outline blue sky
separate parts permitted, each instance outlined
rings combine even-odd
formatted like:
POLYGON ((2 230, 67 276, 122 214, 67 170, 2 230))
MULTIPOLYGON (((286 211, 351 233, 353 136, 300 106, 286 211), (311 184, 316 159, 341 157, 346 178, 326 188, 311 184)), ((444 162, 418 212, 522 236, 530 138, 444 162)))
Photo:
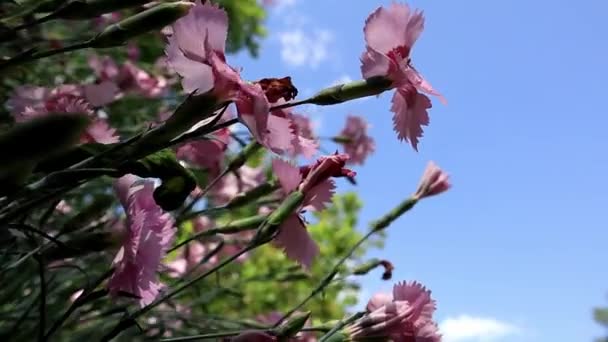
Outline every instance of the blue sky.
MULTIPOLYGON (((588 341, 604 332, 592 320, 591 307, 608 303, 607 241, 608 237, 606 204, 608 161, 605 151, 608 147, 606 97, 608 74, 607 19, 608 1, 431 1, 417 0, 409 3, 426 11, 426 29, 413 51, 413 63, 449 101, 446 107, 435 100, 430 122, 417 154, 406 144, 398 142, 391 124, 390 95, 325 108, 302 107, 319 125, 319 135, 330 136, 340 130, 348 113, 363 115, 372 124, 371 133, 376 139, 377 151, 358 172, 359 187, 344 185, 343 190, 357 190, 365 204, 361 217, 361 229, 412 192, 426 163, 432 159, 452 175, 453 189, 444 195, 426 200, 390 228, 385 249, 372 254, 391 260, 396 266, 394 280, 419 280, 431 288, 438 303, 437 320, 442 323, 447 342, 490 341, 588 341)), ((268 23, 271 35, 264 42, 260 59, 254 61, 244 54, 231 59, 231 64, 243 67, 246 78, 291 75, 303 97, 338 80, 360 79, 358 58, 364 47, 362 28, 368 13, 389 1, 283 0, 271 11, 268 23)), ((364 296, 391 287, 376 274, 364 278, 364 296)))

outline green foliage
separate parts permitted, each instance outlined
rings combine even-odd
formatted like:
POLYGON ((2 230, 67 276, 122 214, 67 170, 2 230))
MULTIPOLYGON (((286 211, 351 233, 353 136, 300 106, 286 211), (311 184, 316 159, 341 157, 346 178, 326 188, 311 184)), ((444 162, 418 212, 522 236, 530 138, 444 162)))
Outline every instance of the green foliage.
MULTIPOLYGON (((603 308, 598 307, 593 310, 593 316, 595 321, 599 324, 603 326, 608 329, 608 307, 601 307, 603 308)), ((600 338, 596 339, 596 342, 608 342, 608 337, 603 337, 605 338, 600 338)))
MULTIPOLYGON (((124 216, 112 188, 113 179, 125 172, 161 180, 154 194, 156 202, 168 211, 179 208, 194 187, 205 188, 215 175, 208 170, 193 167, 177 159, 174 150, 163 147, 129 161, 119 160, 115 168, 96 169, 103 175, 69 191, 34 194, 48 197, 43 206, 20 216, 10 229, 0 229, 0 279, 6 280, 0 294, 0 340, 31 340, 42 326, 40 312, 45 314, 47 332, 67 310, 76 292, 96 282, 109 268, 122 240, 118 232, 125 225, 124 216), (72 207, 70 212, 55 210, 60 198, 72 207)), ((251 252, 243 259, 224 268, 139 318, 137 323, 144 330, 131 329, 118 339, 127 341, 164 336, 230 330, 257 325, 251 319, 273 312, 285 313, 301 302, 360 238, 357 219, 362 204, 355 192, 335 196, 330 207, 312 216, 308 229, 321 249, 309 273, 285 257, 282 251, 268 245, 251 252)), ((128 93, 102 110, 110 125, 118 130, 123 142, 159 120, 159 114, 173 111, 186 97, 179 93, 179 81, 156 62, 164 55, 165 41, 160 32, 151 32, 128 41, 140 51, 137 66, 154 75, 162 75, 173 85, 166 97, 151 99, 128 93)), ((44 131, 31 134, 18 144, 23 150, 12 150, 20 159, 35 160, 36 164, 18 165, 1 180, 16 186, 24 182, 36 183, 47 175, 116 148, 122 144, 86 144, 64 151, 81 137, 73 132, 46 125, 44 131), (23 153, 30 142, 44 151, 29 151, 32 157, 23 153), (54 150, 63 154, 44 160, 54 150)), ((5 103, 18 86, 29 85, 49 87, 65 84, 90 84, 97 81, 87 61, 92 55, 111 56, 119 66, 129 59, 125 45, 106 49, 80 50, 43 59, 7 70, 0 81, 0 102, 5 103)), ((273 173, 266 168, 269 185, 260 192, 263 196, 245 204, 211 212, 208 217, 214 219, 216 228, 238 222, 251 231, 237 234, 218 234, 200 239, 205 253, 199 268, 176 277, 167 269, 161 270, 163 283, 172 290, 241 249, 259 222, 247 223, 247 219, 253 217, 260 221, 260 206, 277 207, 273 173)), ((51 339, 60 341, 98 340, 125 314, 137 309, 132 298, 103 296, 94 302, 86 303, 66 320, 51 339)), ((342 318, 348 306, 357 303, 358 284, 351 267, 365 261, 361 258, 371 248, 382 247, 384 239, 381 233, 357 250, 339 270, 332 283, 301 309, 311 311, 314 324, 342 318)), ((0 57, 16 56, 29 46, 36 46, 43 50, 89 39, 104 29, 91 20, 54 20, 17 33, 17 39, 0 42, 0 57)), ((266 13, 257 0, 215 0, 228 12, 230 23, 227 51, 233 54, 245 50, 257 57, 260 41, 266 34, 263 23, 266 13)), ((251 144, 236 152, 227 152, 225 164, 239 166, 260 167, 268 160, 268 151, 251 144)), ((202 118, 190 114, 212 113, 200 103, 195 103, 182 116, 174 115, 175 125, 188 126, 202 118)), ((196 232, 194 220, 179 220, 176 242, 191 238, 196 232)), ((2 105, 0 109, 0 132, 11 132, 14 119, 2 105)), ((50 11, 54 6, 32 0, 26 3, 38 12, 50 11)), ((14 17, 4 21, 4 25, 17 25, 36 17, 14 17)), ((170 252, 165 261, 174 261, 187 250, 183 247, 170 252)), ((140 7, 121 10, 123 18, 142 11, 140 7)), ((214 201, 207 199, 200 203, 202 208, 213 208, 214 201)), ((72 19, 91 15, 85 12, 68 15, 72 19)), ((15 140, 5 140, 5 150, 10 150, 15 140)), ((11 5, 12 14, 24 9, 11 5)), ((13 203, 0 196, 0 204, 13 203)), ((5 153, 4 158, 14 157, 14 153, 5 153)), ((112 0, 112 6, 122 3, 112 0)), ((75 177, 68 172, 64 177, 75 177)))
POLYGON ((244 48, 246 48, 252 56, 257 57, 259 50, 259 39, 266 36, 266 30, 263 24, 266 14, 265 10, 260 4, 258 0, 212 0, 228 12, 230 20, 227 49, 228 52, 234 53, 244 48))
MULTIPOLYGON (((308 225, 308 229, 319 244, 320 254, 315 261, 311 271, 308 275, 297 265, 290 261, 277 248, 265 247, 253 253, 242 266, 240 291, 244 294, 241 305, 236 313, 246 312, 245 318, 274 311, 285 312, 309 295, 310 291, 333 267, 338 257, 344 255, 347 251, 362 236, 356 229, 358 213, 362 204, 354 192, 334 197, 333 205, 324 211, 316 215, 317 223, 308 225)), ((305 309, 313 311, 313 319, 322 321, 344 316, 347 305, 355 304, 356 298, 354 291, 358 289, 357 283, 350 281, 344 281, 335 284, 327 288, 322 295, 312 300, 305 309)), ((356 251, 352 260, 358 262, 367 249, 363 248, 356 251)), ((348 275, 347 269, 342 269, 336 279, 348 275)))

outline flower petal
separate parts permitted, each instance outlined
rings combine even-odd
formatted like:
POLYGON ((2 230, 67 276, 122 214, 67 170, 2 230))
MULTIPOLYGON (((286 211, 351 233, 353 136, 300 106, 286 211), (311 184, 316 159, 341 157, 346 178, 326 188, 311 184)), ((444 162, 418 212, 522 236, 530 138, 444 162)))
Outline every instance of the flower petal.
POLYGON ((319 249, 316 243, 309 234, 303 222, 297 214, 293 214, 286 219, 281 225, 279 232, 274 241, 277 246, 283 249, 287 257, 303 265, 305 269, 309 270, 312 264, 313 259, 319 253, 319 249))
POLYGON ((83 86, 83 92, 84 96, 92 106, 97 107, 105 105, 113 102, 115 98, 119 91, 119 89, 115 83, 110 81, 104 81, 98 84, 88 84, 83 86))
POLYGON ((409 82, 413 84, 416 89, 422 92, 439 97, 440 101, 444 104, 447 104, 447 101, 443 95, 434 89, 432 86, 418 71, 411 67, 408 67, 405 71, 406 76, 409 82))
POLYGON ((423 29, 424 20, 421 14, 417 15, 415 20, 410 24, 411 12, 408 4, 400 4, 394 3, 388 8, 380 7, 367 18, 364 28, 365 39, 369 47, 385 54, 397 47, 404 46, 410 47, 423 29), (408 41, 412 44, 407 45, 408 41))
POLYGON ((333 196, 335 192, 335 185, 334 181, 330 179, 327 179, 311 188, 306 194, 303 205, 304 210, 316 211, 320 211, 326 208, 328 204, 330 204, 333 196))
POLYGON ((166 49, 167 61, 172 68, 182 77, 182 86, 185 92, 190 93, 196 91, 199 93, 204 93, 212 89, 214 84, 214 78, 212 70, 210 66, 187 58, 181 50, 174 37, 169 37, 169 43, 166 49))
POLYGON ((432 107, 429 97, 417 92, 412 86, 399 88, 393 96, 391 110, 394 114, 393 119, 394 129, 398 134, 398 139, 408 141, 417 152, 418 139, 423 136, 422 126, 427 126, 429 123, 429 118, 427 110, 432 107))
POLYGON ((361 72, 363 77, 367 79, 376 76, 383 76, 388 75, 391 64, 389 58, 373 49, 369 48, 362 55, 360 58, 361 64, 361 72))
POLYGON ((284 160, 279 158, 274 158, 272 161, 272 169, 275 175, 278 179, 282 189, 285 194, 288 194, 295 190, 299 185, 302 179, 299 168, 284 160))
POLYGON ((391 295, 386 293, 377 293, 372 296, 372 297, 368 302, 366 308, 368 312, 372 312, 389 303, 392 302, 393 299, 391 295))
POLYGON ((394 285, 393 290, 393 301, 407 301, 412 307, 416 313, 414 317, 419 317, 424 320, 431 320, 436 307, 435 306, 435 302, 431 297, 431 291, 427 289, 421 284, 415 281, 410 283, 406 282, 401 282, 394 285))

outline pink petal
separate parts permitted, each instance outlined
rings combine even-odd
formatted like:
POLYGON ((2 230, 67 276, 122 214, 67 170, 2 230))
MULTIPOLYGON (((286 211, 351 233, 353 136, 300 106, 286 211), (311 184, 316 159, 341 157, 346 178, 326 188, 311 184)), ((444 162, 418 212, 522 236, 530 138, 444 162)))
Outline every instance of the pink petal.
POLYGON ((428 163, 426 168, 424 172, 417 190, 415 196, 420 199, 427 197, 436 195, 446 191, 451 187, 448 174, 438 167, 433 161, 428 163))
POLYGON ((126 175, 121 177, 116 180, 113 187, 115 192, 123 207, 127 207, 127 202, 129 197, 132 193, 131 188, 134 184, 139 178, 131 174, 126 175))
POLYGON ((88 60, 88 64, 93 70, 97 77, 104 81, 108 80, 112 80, 116 78, 119 74, 119 70, 117 65, 115 61, 109 56, 105 56, 91 55, 88 60))
POLYGON ((409 52, 424 27, 424 19, 421 13, 411 13, 409 6, 406 4, 400 4, 394 3, 388 8, 380 7, 367 18, 364 29, 365 39, 369 47, 381 53, 385 54, 394 49, 401 46, 405 46, 409 52))
POLYGON ((85 136, 81 137, 81 142, 84 143, 95 142, 103 144, 108 144, 115 143, 119 141, 119 137, 116 133, 116 129, 110 127, 108 123, 104 120, 100 119, 96 119, 87 127, 85 136))
POLYGON ((207 58, 211 66, 215 81, 214 82, 214 93, 221 100, 231 100, 235 98, 242 82, 238 71, 228 65, 218 53, 213 50, 209 50, 207 54, 207 58))
POLYGON ((319 253, 319 249, 316 243, 311 237, 308 232, 305 225, 297 214, 293 214, 286 219, 281 225, 279 232, 275 238, 274 242, 278 247, 283 249, 287 257, 299 263, 309 270, 312 264, 313 259, 319 253))
POLYGON ((199 25, 204 25, 204 29, 209 43, 209 47, 215 51, 222 53, 224 53, 228 30, 228 17, 226 12, 218 6, 208 1, 202 6, 200 0, 198 0, 193 10, 199 25))
POLYGON ((104 81, 98 84, 89 84, 83 86, 83 92, 85 97, 92 106, 97 107, 105 105, 113 102, 119 90, 115 83, 108 81, 104 81))
POLYGON ((393 96, 391 109, 394 113, 393 120, 395 130, 398 134, 398 139, 408 141, 417 152, 418 139, 423 136, 422 126, 427 126, 429 123, 429 118, 427 110, 432 107, 431 103, 427 96, 417 92, 413 87, 402 87, 397 90, 393 96))
POLYGON ((304 210, 316 211, 320 211, 326 208, 328 204, 332 203, 332 198, 335 192, 335 184, 333 180, 327 179, 311 188, 306 194, 303 205, 304 210))
POLYGON ((190 93, 196 91, 199 93, 205 93, 213 88, 214 79, 212 70, 210 66, 197 61, 192 60, 186 57, 180 49, 175 38, 171 36, 166 50, 167 58, 167 62, 182 78, 182 86, 185 92, 190 93))
POLYGON ((431 95, 437 96, 443 104, 447 104, 445 97, 433 88, 429 82, 416 70, 412 67, 408 67, 405 71, 407 79, 412 83, 417 90, 424 92, 431 95))
POLYGON ((373 49, 369 48, 362 55, 360 58, 361 64, 361 73, 364 78, 370 78, 376 76, 383 76, 388 75, 391 64, 389 58, 373 49))
POLYGON ((45 99, 49 97, 51 91, 49 88, 34 86, 20 86, 16 88, 6 104, 10 108, 12 115, 19 115, 25 111, 26 107, 30 107, 39 106, 45 99))
POLYGON ((238 116, 241 121, 249 130, 256 140, 262 144, 265 144, 264 136, 267 132, 268 120, 270 106, 262 89, 259 85, 255 85, 247 83, 242 83, 239 96, 236 100, 236 104, 238 116))
POLYGON ((172 37, 181 50, 187 54, 192 56, 196 56, 200 57, 205 56, 204 45, 204 40, 207 34, 206 20, 200 20, 201 16, 196 14, 202 12, 206 12, 205 8, 201 5, 200 1, 197 1, 194 7, 192 7, 187 15, 182 17, 172 24, 172 37))
POLYGON ((393 297, 395 301, 407 301, 414 310, 415 314, 414 317, 421 317, 418 319, 427 320, 431 320, 436 307, 435 306, 435 301, 431 299, 431 291, 426 289, 423 285, 415 281, 411 283, 403 282, 395 284, 393 290, 393 297))
POLYGON ((140 297, 140 306, 145 306, 154 300, 162 287, 156 276, 160 263, 174 237, 173 220, 169 214, 163 212, 161 208, 153 200, 153 183, 147 181, 142 185, 134 186, 135 183, 128 184, 135 179, 131 177, 122 177, 115 185, 119 197, 124 201, 126 190, 126 206, 123 205, 127 214, 128 228, 128 233, 123 242, 123 246, 114 260, 115 270, 113 275, 108 284, 111 293, 115 294, 119 291, 125 291, 140 297), (128 186, 128 190, 124 189, 128 186))
POLYGON ((367 134, 368 125, 362 117, 349 115, 344 128, 341 132, 339 136, 349 139, 351 141, 344 144, 344 152, 350 156, 349 163, 352 164, 363 164, 366 158, 375 151, 375 143, 372 137, 367 134))
POLYGON ((269 114, 267 124, 267 131, 264 136, 264 145, 278 153, 282 153, 290 150, 293 146, 294 135, 292 129, 290 120, 272 115, 269 114))
POLYGON ((200 56, 205 56, 204 41, 208 35, 210 40, 210 44, 213 49, 222 53, 224 52, 228 28, 228 18, 225 11, 207 1, 203 4, 198 0, 195 5, 188 14, 175 22, 172 26, 173 30, 173 35, 177 38, 180 48, 190 54, 194 54, 200 56))
POLYGON ((177 278, 183 275, 187 272, 187 260, 182 256, 166 264, 166 266, 168 270, 168 275, 173 278, 177 278))
POLYGON ((372 312, 389 303, 392 302, 393 299, 391 295, 386 293, 377 293, 372 296, 372 297, 368 302, 366 308, 368 312, 372 312))
POLYGON ((309 140, 314 140, 315 135, 313 132, 313 126, 309 118, 305 116, 298 114, 292 113, 291 116, 292 122, 297 126, 299 135, 304 138, 311 139, 309 140))
POLYGON ((299 168, 284 160, 275 157, 272 161, 272 168, 273 172, 278 179, 281 186, 285 194, 289 194, 297 188, 302 180, 299 168))
POLYGON ((299 135, 296 136, 297 142, 295 150, 295 155, 300 154, 308 159, 312 159, 317 152, 319 145, 316 140, 309 139, 299 135))

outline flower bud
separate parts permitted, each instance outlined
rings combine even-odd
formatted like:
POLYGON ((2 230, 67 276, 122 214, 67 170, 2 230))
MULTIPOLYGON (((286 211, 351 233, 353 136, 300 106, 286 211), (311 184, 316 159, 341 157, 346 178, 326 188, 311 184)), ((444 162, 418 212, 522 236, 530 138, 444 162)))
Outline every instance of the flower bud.
POLYGON ((109 26, 90 41, 90 47, 97 48, 105 48, 119 46, 125 43, 130 39, 142 34, 152 31, 159 30, 166 26, 171 24, 181 17, 186 15, 195 4, 183 1, 176 2, 164 3, 141 12, 109 26))
POLYGON ((428 164, 421 179, 420 183, 416 192, 414 195, 415 198, 420 199, 436 195, 446 191, 452 186, 449 182, 449 175, 439 168, 435 163, 431 161, 428 164))
POLYGON ((387 78, 381 76, 377 76, 344 84, 338 85, 322 90, 313 96, 309 101, 309 103, 320 105, 331 105, 369 96, 378 95, 383 92, 392 88, 393 82, 387 78))
POLYGON ((275 330, 276 334, 279 338, 293 337, 302 329, 310 317, 311 313, 310 311, 300 313, 294 313, 289 320, 283 323, 275 330))

